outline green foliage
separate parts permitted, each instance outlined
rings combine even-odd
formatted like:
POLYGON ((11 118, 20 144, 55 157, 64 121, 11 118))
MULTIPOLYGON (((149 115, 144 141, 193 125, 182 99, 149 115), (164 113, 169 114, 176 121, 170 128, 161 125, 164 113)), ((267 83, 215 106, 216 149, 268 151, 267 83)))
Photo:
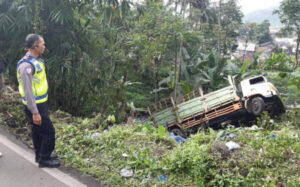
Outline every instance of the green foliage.
POLYGON ((161 137, 167 136, 167 134, 166 130, 163 126, 159 126, 157 130, 158 131, 158 135, 161 137))
POLYGON ((295 48, 297 49, 295 55, 296 62, 293 68, 294 71, 299 65, 299 53, 300 35, 300 23, 299 25, 300 19, 299 10, 298 10, 300 6, 300 2, 296 0, 283 0, 280 4, 280 5, 279 9, 274 11, 274 13, 278 14, 280 19, 281 23, 283 23, 285 27, 283 28, 284 32, 289 32, 287 33, 295 32, 297 37, 296 44, 297 47, 295 48))
POLYGON ((267 78, 272 82, 279 91, 284 102, 288 105, 292 105, 300 103, 300 96, 299 92, 300 86, 299 81, 300 83, 299 69, 294 72, 268 72, 267 78))
MULTIPOLYGON (((191 136, 182 144, 176 144, 175 141, 166 136, 164 127, 155 128, 148 122, 141 124, 107 126, 106 121, 114 117, 102 117, 98 114, 93 118, 83 118, 74 117, 62 111, 50 112, 53 123, 56 128, 56 152, 64 165, 76 168, 83 173, 91 176, 100 181, 101 185, 114 186, 120 185, 125 186, 153 186, 157 185, 168 186, 271 186, 277 184, 288 186, 296 186, 300 184, 299 177, 300 144, 299 137, 300 133, 299 129, 300 125, 299 120, 300 114, 299 110, 289 110, 281 118, 272 122, 265 114, 257 125, 265 120, 275 125, 265 125, 255 130, 245 127, 236 128, 232 127, 224 130, 228 134, 233 133, 237 136, 233 140, 226 136, 222 141, 218 140, 218 132, 211 129, 205 132, 201 131, 191 136), (240 144, 240 149, 229 151, 225 144, 230 140, 240 144), (131 170, 135 174, 130 178, 123 178, 119 171, 125 168, 131 170), (167 181, 156 180, 161 175, 167 176, 167 181)), ((8 125, 13 133, 17 134, 24 142, 31 143, 29 131, 15 130, 23 128, 24 116, 21 105, 16 99, 10 96, 17 93, 4 93, 5 99, 0 101, 0 125, 8 125), (13 124, 17 126, 9 126, 13 124)))
POLYGON ((291 71, 294 63, 294 59, 290 56, 289 56, 284 52, 278 54, 274 53, 268 59, 264 61, 263 66, 265 70, 269 70, 286 71, 291 71))
MULTIPOLYGON (((67 164, 69 164, 81 170, 82 171, 93 175, 97 173, 102 173, 103 175, 97 177, 105 182, 109 182, 110 185, 117 185, 122 179, 118 172, 123 168, 133 169, 135 178, 134 181, 140 181, 149 176, 156 175, 160 167, 158 167, 158 159, 162 156, 161 153, 164 153, 167 146, 173 145, 172 141, 168 140, 165 136, 165 132, 160 129, 157 130, 151 126, 148 125, 144 126, 139 124, 135 124, 130 127, 114 126, 105 131, 99 131, 99 129, 91 128, 93 118, 86 121, 82 121, 81 124, 75 125, 68 125, 63 128, 59 128, 58 133, 62 135, 57 138, 57 153, 62 155, 67 164), (102 133, 93 138, 90 137, 97 132, 102 133), (96 172, 90 168, 97 167, 96 172), (103 174, 109 171, 111 174, 103 174), (123 156, 125 152, 127 156, 123 156), (103 155, 100 157, 96 156, 98 155, 103 155), (84 145, 84 148, 80 147, 84 145)), ((126 181, 125 184, 130 185, 126 181)))
MULTIPOLYGON (((182 94, 186 94, 200 87, 204 88, 206 91, 210 90, 215 90, 223 87, 228 84, 226 80, 228 75, 233 75, 239 73, 239 69, 235 64, 231 63, 227 63, 227 58, 219 57, 216 49, 212 49, 208 54, 203 53, 199 53, 200 49, 196 52, 197 53, 192 55, 192 60, 188 63, 183 63, 180 76, 181 81, 179 85, 180 85, 182 94)), ((173 73, 169 77, 169 82, 171 82, 173 73)), ((241 71, 243 71, 243 68, 247 68, 247 64, 246 66, 241 68, 241 71)), ((245 72, 241 72, 242 74, 245 72)))
MULTIPOLYGON (((202 133, 191 136, 184 146, 180 146, 174 149, 172 154, 167 156, 165 160, 172 182, 169 184, 175 184, 180 182, 183 185, 216 186, 252 186, 268 184, 273 184, 278 182, 287 183, 291 181, 295 186, 299 182, 296 176, 290 178, 283 174, 287 172, 293 175, 297 174, 297 167, 286 169, 281 169, 279 172, 277 167, 289 162, 291 158, 289 154, 290 148, 294 150, 297 149, 297 146, 290 147, 295 140, 299 143, 296 139, 297 133, 293 134, 291 130, 285 129, 278 131, 271 136, 272 132, 269 135, 263 132, 252 132, 245 129, 230 129, 237 133, 238 138, 233 140, 241 145, 241 148, 232 152, 226 151, 226 146, 221 142, 216 142, 214 138, 216 134, 212 132, 208 135, 202 133), (192 184, 187 181, 194 181, 192 184), (266 176, 274 176, 269 178, 266 176)), ((299 157, 296 155, 292 155, 294 159, 299 157)))
POLYGON ((254 70, 259 68, 260 63, 259 65, 259 59, 262 53, 261 51, 259 52, 254 56, 253 57, 253 61, 251 65, 250 64, 249 69, 254 69, 254 70))
MULTIPOLYGON (((57 129, 57 152, 64 163, 92 176, 110 186, 152 186, 156 185, 171 186, 197 185, 202 186, 250 186, 299 185, 299 111, 295 110, 289 111, 282 121, 272 121, 265 114, 258 123, 264 130, 252 131, 246 128, 228 129, 237 135, 235 141, 241 145, 241 150, 227 151, 224 142, 216 140, 217 131, 201 132, 191 136, 184 144, 178 145, 168 137, 164 127, 155 128, 150 123, 121 126, 115 124, 126 120, 127 112, 136 107, 145 107, 151 103, 167 96, 174 92, 188 93, 201 86, 206 90, 214 90, 224 86, 224 78, 228 75, 240 74, 240 78, 249 75, 249 70, 258 68, 258 54, 253 64, 246 61, 241 64, 228 62, 227 56, 234 48, 238 29, 241 25, 241 13, 234 0, 220 1, 218 5, 212 7, 210 0, 174 2, 176 9, 181 8, 180 12, 175 13, 169 10, 160 2, 149 1, 139 4, 127 1, 75 1, 61 0, 45 1, 39 0, 17 1, 1 0, 0 5, 0 49, 7 68, 6 73, 10 82, 16 84, 15 68, 17 62, 23 55, 22 46, 25 36, 29 33, 36 32, 44 36, 47 48, 44 58, 47 63, 47 71, 50 88, 49 92, 51 105, 55 109, 59 108, 77 115, 94 117, 88 118, 77 118, 58 110, 50 115, 57 129), (122 178, 119 173, 122 168, 132 169, 135 175, 129 179, 122 178), (169 180, 162 182, 157 182, 156 177, 165 174, 169 180)), ((287 93, 284 98, 289 103, 299 102, 299 72, 289 73, 292 63, 287 55, 280 53, 273 56, 264 63, 264 69, 286 71, 278 73, 274 72, 269 77, 281 93, 287 93)), ((7 93, 7 99, 0 100, 0 123, 11 127, 16 134, 26 134, 21 139, 30 144, 29 131, 25 125, 25 118, 18 100, 10 103, 9 99, 19 97, 14 93, 7 93)), ((261 43, 271 41, 268 20, 259 24, 251 23, 244 31, 250 40, 255 40, 261 43)), ((287 2, 297 5, 296 1, 283 1, 281 12, 287 23, 297 23, 297 16, 293 17, 298 7, 286 8, 287 2)))
POLYGON ((288 96, 286 102, 288 104, 292 104, 290 105, 297 104, 298 101, 299 103, 299 96, 300 98, 299 89, 299 85, 298 87, 294 85, 290 86, 289 86, 287 90, 288 90, 288 96))
POLYGON ((257 123, 258 127, 262 127, 265 131, 266 130, 270 131, 275 129, 277 124, 275 123, 273 119, 271 119, 269 115, 268 116, 267 112, 263 112, 260 117, 257 117, 257 123))
POLYGON ((241 34, 246 36, 248 40, 258 42, 256 43, 261 44, 272 41, 272 38, 270 34, 270 29, 269 31, 270 24, 268 20, 265 20, 260 23, 254 23, 256 22, 248 23, 241 29, 241 34))
MULTIPOLYGON (((47 64, 47 72, 49 84, 50 106, 67 111, 75 115, 86 116, 91 116, 93 112, 99 112, 103 114, 115 114, 117 121, 125 121, 127 109, 126 102, 133 102, 138 108, 145 107, 151 103, 167 96, 179 87, 183 93, 187 93, 200 85, 198 77, 200 71, 195 74, 189 72, 193 65, 201 62, 206 54, 219 43, 221 47, 217 54, 228 54, 230 49, 235 43, 236 32, 241 22, 241 13, 234 1, 222 2, 222 7, 211 7, 209 1, 197 2, 187 2, 196 9, 188 9, 191 13, 188 18, 170 11, 160 2, 146 1, 142 3, 133 3, 129 1, 73 1, 61 0, 47 1, 37 0, 23 1, 19 0, 15 1, 4 0, 0 2, 1 6, 0 11, 0 48, 4 57, 9 80, 16 85, 15 66, 18 60, 24 55, 21 49, 25 36, 29 33, 36 32, 43 35, 46 43, 47 49, 43 57, 47 64), (158 83, 169 76, 173 85, 161 85, 158 83), (216 21, 219 11, 222 15, 220 22, 216 21), (140 84, 128 85, 128 83, 139 82, 140 84), (199 14, 200 9, 200 23, 197 18, 199 14)), ((215 78, 211 79, 215 71, 211 65, 209 69, 204 70, 211 80, 210 88, 221 83, 215 78)), ((184 2, 182 7, 189 7, 184 2)))
POLYGON ((264 20, 261 24, 259 24, 256 32, 257 36, 256 35, 256 40, 257 40, 259 44, 261 44, 272 41, 272 36, 271 38, 269 27, 270 29, 270 24, 268 20, 264 20))
POLYGON ((208 154, 209 147, 212 136, 211 137, 202 133, 195 136, 191 137, 186 144, 180 145, 174 150, 172 154, 167 155, 164 160, 164 165, 166 165, 169 173, 176 174, 174 175, 179 175, 183 174, 190 179, 198 181, 205 182, 210 176, 210 168, 214 168, 214 162, 213 164, 212 156, 208 154), (201 145, 204 140, 207 144, 201 145))
POLYGON ((286 27, 286 29, 291 30, 295 30, 299 32, 299 25, 300 17, 298 13, 298 9, 300 6, 300 2, 296 0, 283 0, 280 4, 280 5, 279 9, 274 11, 274 13, 278 14, 280 18, 280 20, 286 27))

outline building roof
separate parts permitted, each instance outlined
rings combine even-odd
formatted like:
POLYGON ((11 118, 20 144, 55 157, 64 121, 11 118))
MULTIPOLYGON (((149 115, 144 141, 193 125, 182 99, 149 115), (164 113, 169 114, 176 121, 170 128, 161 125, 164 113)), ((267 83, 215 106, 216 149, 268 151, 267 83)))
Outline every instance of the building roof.
POLYGON ((238 42, 238 45, 237 50, 242 51, 246 51, 244 50, 251 52, 255 52, 255 47, 257 46, 253 43, 251 43, 247 42, 249 43, 238 42))
POLYGON ((251 62, 253 61, 253 59, 254 53, 250 52, 243 53, 241 52, 239 53, 234 53, 233 55, 234 57, 233 58, 242 60, 243 61, 247 59, 251 62))
POLYGON ((264 47, 273 46, 275 45, 273 43, 269 41, 270 42, 266 42, 262 44, 260 44, 260 47, 264 47))
POLYGON ((295 37, 293 38, 281 38, 275 37, 277 38, 274 38, 275 43, 279 44, 283 44, 296 45, 296 38, 295 37))

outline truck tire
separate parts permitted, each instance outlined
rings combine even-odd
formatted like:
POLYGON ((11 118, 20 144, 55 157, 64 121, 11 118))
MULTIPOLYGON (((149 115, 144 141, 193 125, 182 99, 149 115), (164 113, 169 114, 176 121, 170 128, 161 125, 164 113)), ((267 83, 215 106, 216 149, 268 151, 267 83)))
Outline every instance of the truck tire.
POLYGON ((171 131, 174 135, 183 137, 184 139, 186 137, 182 131, 181 129, 177 128, 173 128, 171 131))
POLYGON ((265 108, 265 104, 263 99, 260 97, 256 97, 252 99, 251 102, 251 109, 252 113, 256 116, 258 116, 262 113, 265 108))

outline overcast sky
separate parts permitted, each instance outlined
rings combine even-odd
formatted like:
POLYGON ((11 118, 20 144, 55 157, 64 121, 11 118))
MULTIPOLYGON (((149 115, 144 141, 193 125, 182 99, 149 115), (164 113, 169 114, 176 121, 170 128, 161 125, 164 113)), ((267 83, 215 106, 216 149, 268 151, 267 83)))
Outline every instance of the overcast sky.
POLYGON ((238 0, 238 3, 241 7, 242 12, 245 14, 258 10, 269 8, 274 6, 278 4, 283 0, 238 0))

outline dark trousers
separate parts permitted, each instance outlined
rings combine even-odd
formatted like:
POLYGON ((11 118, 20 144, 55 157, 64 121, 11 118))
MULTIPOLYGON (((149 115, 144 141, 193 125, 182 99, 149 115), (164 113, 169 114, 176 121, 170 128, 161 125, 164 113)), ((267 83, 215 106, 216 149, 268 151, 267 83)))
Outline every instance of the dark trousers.
POLYGON ((33 121, 32 114, 27 107, 25 105, 24 110, 29 119, 29 120, 32 125, 32 136, 35 152, 36 158, 39 159, 39 158, 44 159, 49 159, 50 156, 54 149, 55 145, 55 130, 49 117, 48 110, 48 106, 46 101, 45 103, 37 104, 37 107, 42 119, 42 123, 41 126, 40 126, 33 124, 33 121))

